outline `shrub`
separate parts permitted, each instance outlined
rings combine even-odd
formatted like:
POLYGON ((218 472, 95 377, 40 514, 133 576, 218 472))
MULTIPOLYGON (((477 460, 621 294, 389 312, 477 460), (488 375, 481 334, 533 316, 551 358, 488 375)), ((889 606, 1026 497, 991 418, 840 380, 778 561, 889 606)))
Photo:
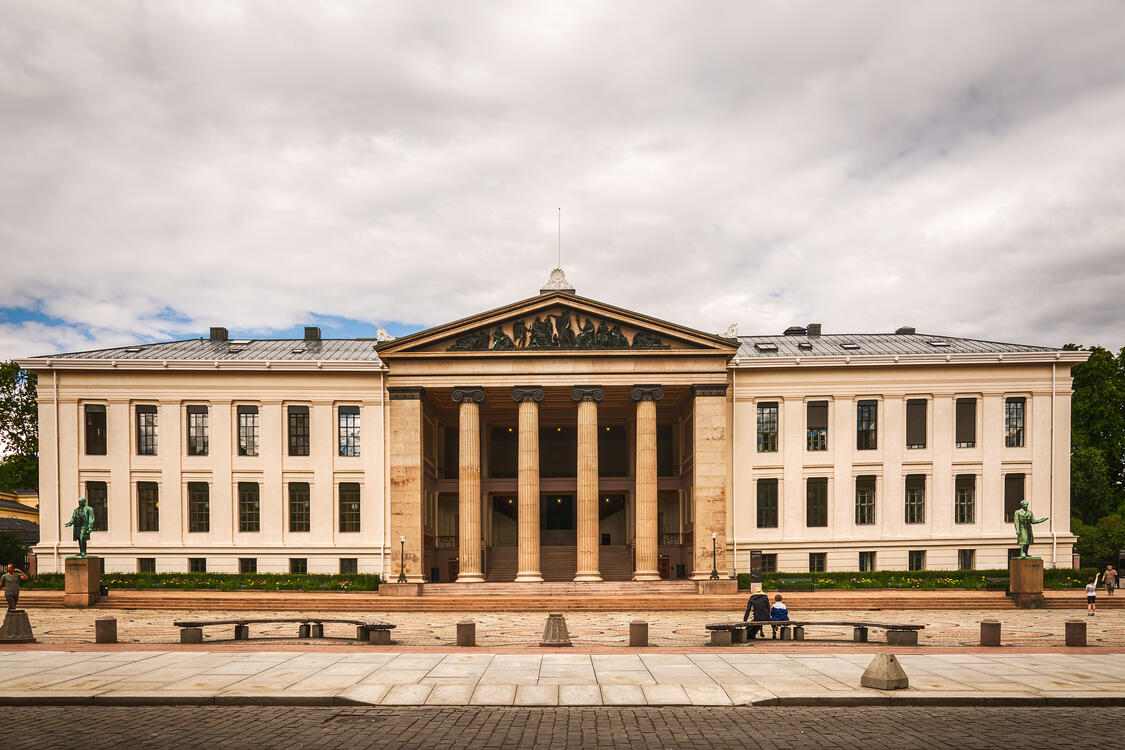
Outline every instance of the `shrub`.
MULTIPOLYGON (((314 590, 337 591, 370 591, 377 590, 381 581, 379 574, 271 574, 267 573, 247 574, 203 573, 111 573, 102 574, 101 584, 110 588, 143 590, 153 588, 191 590, 204 589, 230 591, 243 590, 314 590)), ((64 575, 57 573, 44 573, 31 578, 24 584, 25 588, 60 590, 64 588, 64 575)))
MULTIPOLYGON (((890 571, 817 573, 801 572, 772 572, 763 574, 763 589, 776 590, 780 578, 812 578, 816 589, 850 589, 854 590, 891 588, 929 590, 958 588, 974 590, 986 588, 986 578, 1003 578, 1009 576, 1006 569, 990 570, 950 571, 890 571)), ((1071 569, 1065 567, 1044 570, 1044 589, 1081 588, 1097 571, 1093 568, 1071 569)), ((750 589, 750 573, 739 573, 738 584, 740 589, 750 589)))

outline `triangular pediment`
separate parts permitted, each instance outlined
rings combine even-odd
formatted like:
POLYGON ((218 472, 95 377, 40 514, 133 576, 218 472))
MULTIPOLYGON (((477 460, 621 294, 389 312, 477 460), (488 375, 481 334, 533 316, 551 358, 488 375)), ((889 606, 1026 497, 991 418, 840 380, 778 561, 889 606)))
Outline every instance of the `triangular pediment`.
POLYGON ((592 300, 560 292, 552 292, 381 344, 376 348, 382 359, 400 356, 518 356, 624 354, 642 355, 684 353, 734 355, 738 341, 702 332, 592 300))

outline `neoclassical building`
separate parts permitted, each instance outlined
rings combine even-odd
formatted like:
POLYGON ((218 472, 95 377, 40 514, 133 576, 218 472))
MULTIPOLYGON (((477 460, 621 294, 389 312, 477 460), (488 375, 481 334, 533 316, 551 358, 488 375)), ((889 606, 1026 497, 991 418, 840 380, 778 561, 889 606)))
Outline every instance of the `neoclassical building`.
POLYGON ((76 547, 65 524, 79 496, 89 498, 98 522, 90 546, 111 571, 375 572, 419 582, 699 579, 749 570, 752 552, 768 571, 1002 568, 1014 543, 1010 515, 1023 499, 1051 522, 1038 527, 1034 552, 1049 566, 1070 566, 1074 537, 1069 533, 1070 370, 1086 353, 917 333, 911 327, 884 334, 827 334, 817 323, 759 336, 715 335, 578 296, 558 268, 535 297, 400 338, 327 340, 308 327, 303 340, 240 340, 215 327, 206 338, 32 358, 19 364, 39 374, 41 541, 35 548, 40 571, 58 570, 76 547))

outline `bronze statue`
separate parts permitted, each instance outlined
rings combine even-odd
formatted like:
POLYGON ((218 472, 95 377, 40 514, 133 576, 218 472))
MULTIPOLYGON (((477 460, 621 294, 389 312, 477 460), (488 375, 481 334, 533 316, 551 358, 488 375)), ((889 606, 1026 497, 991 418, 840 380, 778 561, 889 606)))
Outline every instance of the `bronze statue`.
POLYGON ((638 349, 652 349, 667 348, 659 337, 650 332, 643 331, 639 331, 634 335, 632 347, 638 349))
POLYGON ((576 338, 573 330, 571 326, 571 318, 569 312, 564 309, 562 315, 558 316, 554 316, 555 325, 557 332, 557 343, 560 348, 574 348, 576 344, 576 338))
POLYGON ((1028 558, 1028 550, 1030 545, 1034 543, 1033 525, 1047 521, 1048 517, 1036 519, 1028 507, 1028 500, 1021 501, 1021 507, 1014 514, 1014 522, 1017 535, 1017 541, 1020 547, 1020 558, 1028 558))
POLYGON ((492 350, 511 350, 515 348, 514 342, 502 329, 498 324, 492 334, 492 350))
POLYGON ((576 344, 579 349, 590 349, 594 347, 595 343, 595 330, 594 325, 591 320, 587 318, 584 325, 581 326, 576 337, 576 344))
POLYGON ((79 498, 77 507, 74 511, 71 519, 65 526, 74 526, 73 539, 79 543, 80 552, 78 557, 87 558, 87 543, 93 530, 94 520, 94 514, 93 509, 86 505, 86 498, 79 498))
POLYGON ((488 349, 489 341, 489 335, 486 329, 479 330, 467 333, 457 338, 454 344, 448 347, 448 351, 483 350, 488 349))
POLYGON ((629 342, 621 331, 620 326, 615 325, 609 330, 607 347, 616 349, 623 348, 628 348, 629 342))
POLYGON ((595 342, 597 347, 604 348, 609 347, 609 329, 604 320, 601 320, 597 328, 595 342))
POLYGON ((525 321, 522 318, 513 322, 512 327, 512 337, 517 348, 522 349, 526 347, 527 343, 527 335, 528 333, 525 321))
POLYGON ((551 348, 552 344, 551 337, 551 326, 550 321, 543 321, 537 316, 531 325, 530 338, 528 348, 535 349, 546 349, 551 348))

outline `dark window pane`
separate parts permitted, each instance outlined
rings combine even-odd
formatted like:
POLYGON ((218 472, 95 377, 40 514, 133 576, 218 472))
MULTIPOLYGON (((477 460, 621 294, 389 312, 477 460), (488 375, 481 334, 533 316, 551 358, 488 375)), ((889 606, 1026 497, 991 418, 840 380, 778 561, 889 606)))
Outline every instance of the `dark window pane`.
POLYGON ((958 552, 958 570, 975 570, 975 549, 960 549, 958 552))
POLYGON ((871 572, 876 570, 876 551, 861 551, 859 554, 859 572, 871 572))
POLYGON ((908 552, 908 569, 912 571, 920 571, 925 569, 925 551, 912 551, 914 550, 908 552))
POLYGON ((439 478, 446 479, 456 479, 459 475, 459 428, 455 426, 448 426, 443 429, 442 440, 442 449, 439 456, 439 478))
POLYGON ((873 400, 857 401, 857 450, 875 450, 877 446, 877 420, 878 402, 873 400))
POLYGON ((189 572, 198 573, 202 573, 206 572, 206 558, 189 558, 189 572))
POLYGON ((303 574, 307 573, 307 558, 289 558, 289 572, 293 574, 303 574))
POLYGON ((86 404, 85 409, 85 438, 87 455, 106 455, 106 406, 97 404, 86 404))
POLYGON ((827 478, 809 478, 806 482, 806 527, 826 527, 828 523, 827 500, 827 478))
POLYGON ((762 528, 776 528, 778 524, 778 479, 758 479, 757 484, 757 527, 762 528))
POLYGON ((1005 447, 1023 447, 1025 443, 1025 408, 1026 400, 1022 398, 1007 398, 1005 404, 1005 447))
POLYGON ((876 485, 874 476, 866 475, 856 477, 855 502, 855 524, 860 525, 871 525, 876 523, 876 504, 875 489, 876 485))
POLYGON ((137 561, 138 573, 156 573, 156 562, 155 558, 138 558, 137 561))
POLYGON ((515 478, 517 474, 518 441, 517 428, 513 426, 494 427, 490 432, 490 442, 488 456, 488 470, 490 478, 515 478))
POLYGON ((189 513, 189 533, 205 533, 209 531, 209 484, 205 482, 188 482, 189 513))
POLYGON ((338 411, 338 420, 339 456, 360 456, 360 411, 358 406, 339 406, 338 411))
POLYGON ((905 524, 920 524, 925 522, 925 475, 907 475, 905 481, 905 524))
POLYGON ((257 406, 241 405, 237 407, 238 422, 239 456, 259 456, 259 415, 257 406))
POLYGON ((757 404, 757 452, 776 452, 778 448, 778 404, 774 402, 765 402, 757 404))
POLYGON ((822 553, 809 553, 809 572, 826 572, 826 553, 820 552, 822 553))
POLYGON ((138 405, 135 407, 136 415, 137 449, 138 455, 157 455, 157 407, 150 405, 138 405))
POLYGON ((777 572, 777 557, 776 553, 762 554, 762 572, 777 572))
POLYGON ((956 402, 955 446, 959 448, 970 448, 975 447, 976 407, 977 400, 974 398, 960 398, 956 402))
POLYGON ((339 558, 339 570, 340 574, 358 574, 358 558, 339 558))
POLYGON ((288 456, 310 456, 310 416, 308 406, 294 405, 287 407, 288 456))
POLYGON ((187 454, 194 456, 204 456, 208 454, 209 448, 209 414, 207 406, 187 406, 187 413, 188 428, 187 437, 187 454))
POLYGON ((239 558, 239 572, 245 574, 256 573, 257 569, 256 558, 239 558))
MULTIPOLYGON (((624 477, 628 475, 629 469, 629 444, 627 428, 623 425, 600 425, 598 429, 598 466, 599 476, 608 477, 624 477)), ((658 427, 658 455, 660 444, 660 433, 658 427)))
POLYGON ((911 449, 925 448, 926 444, 927 421, 927 401, 923 399, 909 399, 906 405, 906 448, 911 449))
POLYGON ((345 482, 339 484, 339 532, 360 532, 360 485, 356 483, 345 482))
POLYGON ((675 476, 678 472, 678 467, 675 460, 674 429, 673 425, 667 424, 657 426, 657 454, 658 476, 675 476))
POLYGON ((828 401, 810 401, 807 405, 807 451, 827 451, 828 419, 828 401))
POLYGON ((104 532, 108 530, 108 495, 106 482, 100 481, 87 481, 86 488, 87 505, 94 511, 94 523, 92 531, 99 532, 104 532))
POLYGON ((1021 504, 1025 497, 1025 475, 1021 473, 1005 474, 1004 505, 1004 521, 1011 524, 1014 520, 1014 514, 1016 510, 1020 509, 1021 504))
POLYGON ((957 475, 955 481, 955 522, 961 524, 970 524, 975 522, 975 475, 969 474, 965 475, 957 475))
POLYGON ((311 525, 311 512, 310 485, 306 482, 290 482, 288 486, 289 494, 289 532, 309 532, 311 525))
POLYGON ((260 504, 259 485, 255 482, 238 482, 239 512, 239 532, 260 532, 260 504))
POLYGON ((153 482, 137 482, 138 510, 138 530, 142 532, 154 532, 159 530, 158 499, 158 484, 153 482))

